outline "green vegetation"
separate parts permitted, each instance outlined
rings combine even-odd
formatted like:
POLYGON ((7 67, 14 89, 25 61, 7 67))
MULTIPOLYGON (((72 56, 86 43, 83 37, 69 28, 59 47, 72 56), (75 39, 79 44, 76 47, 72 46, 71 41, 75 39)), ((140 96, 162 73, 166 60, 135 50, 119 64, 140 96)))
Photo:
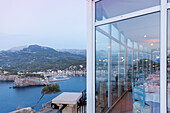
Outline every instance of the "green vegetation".
POLYGON ((42 94, 56 93, 61 91, 59 85, 57 84, 52 84, 54 85, 45 86, 42 90, 42 94))
POLYGON ((22 50, 14 52, 5 51, 1 52, 0 58, 1 60, 0 65, 2 68, 19 71, 22 72, 31 72, 46 71, 49 69, 54 70, 52 71, 62 70, 67 68, 72 65, 83 65, 84 69, 86 66, 86 56, 73 54, 66 52, 59 52, 51 48, 38 46, 39 45, 31 45, 27 48, 25 48, 22 50))
POLYGON ((59 85, 58 84, 54 84, 52 85, 46 86, 42 89, 41 94, 42 92, 42 95, 38 101, 35 105, 30 108, 33 108, 34 110, 35 107, 40 101, 44 96, 46 94, 57 93, 61 91, 59 85))
POLYGON ((1 72, 3 73, 5 71, 9 72, 5 75, 17 75, 18 74, 16 70, 8 69, 0 69, 1 72))

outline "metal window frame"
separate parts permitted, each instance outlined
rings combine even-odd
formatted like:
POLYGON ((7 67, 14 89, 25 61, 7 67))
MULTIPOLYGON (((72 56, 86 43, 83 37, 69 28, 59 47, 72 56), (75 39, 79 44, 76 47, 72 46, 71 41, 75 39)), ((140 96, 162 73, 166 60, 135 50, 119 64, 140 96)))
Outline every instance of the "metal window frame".
POLYGON ((95 20, 94 21, 95 15, 95 8, 94 10, 95 1, 90 0, 86 0, 87 18, 87 87, 86 85, 87 89, 87 113, 95 113, 95 78, 94 74, 95 76, 95 70, 94 72, 95 68, 95 41, 94 43, 95 39, 94 40, 95 36, 95 28, 94 24, 95 20))
POLYGON ((160 37, 160 113, 166 113, 167 111, 167 9, 168 11, 167 6, 168 5, 167 2, 169 1, 165 0, 161 0, 161 12, 160 19, 161 17, 160 28, 160 34, 161 32, 160 37))
POLYGON ((169 4, 167 0, 160 0, 161 2, 161 4, 160 5, 134 12, 118 16, 107 19, 100 21, 95 22, 95 2, 99 2, 101 0, 86 0, 87 2, 87 113, 95 113, 95 27, 101 25, 114 22, 119 21, 126 19, 133 18, 138 16, 142 16, 148 14, 161 11, 160 12, 160 57, 160 113, 166 113, 167 111, 167 90, 166 92, 167 86, 166 80, 167 70, 167 10, 170 9, 170 1, 169 4))

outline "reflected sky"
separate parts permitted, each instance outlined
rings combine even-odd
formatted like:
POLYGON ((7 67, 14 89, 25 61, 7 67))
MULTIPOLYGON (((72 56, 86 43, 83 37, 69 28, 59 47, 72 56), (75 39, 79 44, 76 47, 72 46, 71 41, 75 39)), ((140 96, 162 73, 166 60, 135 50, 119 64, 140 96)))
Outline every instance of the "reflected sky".
POLYGON ((160 4, 160 0, 102 0, 96 3, 96 19, 99 20, 104 20, 105 18, 109 18, 117 16, 124 14, 133 12, 134 11, 142 10, 143 9, 148 8, 159 5, 160 4))

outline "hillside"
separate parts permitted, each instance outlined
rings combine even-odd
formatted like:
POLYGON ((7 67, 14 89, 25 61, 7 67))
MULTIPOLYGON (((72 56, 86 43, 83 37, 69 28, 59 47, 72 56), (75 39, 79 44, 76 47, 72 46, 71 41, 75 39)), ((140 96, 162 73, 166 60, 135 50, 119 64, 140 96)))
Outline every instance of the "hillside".
POLYGON ((0 54, 0 67, 7 69, 10 69, 20 71, 45 71, 49 69, 56 70, 60 69, 64 69, 70 66, 71 65, 81 65, 85 66, 86 59, 85 56, 81 55, 74 54, 67 52, 60 52, 48 47, 44 47, 37 45, 31 45, 26 48, 24 48, 18 51, 1 51, 0 54))

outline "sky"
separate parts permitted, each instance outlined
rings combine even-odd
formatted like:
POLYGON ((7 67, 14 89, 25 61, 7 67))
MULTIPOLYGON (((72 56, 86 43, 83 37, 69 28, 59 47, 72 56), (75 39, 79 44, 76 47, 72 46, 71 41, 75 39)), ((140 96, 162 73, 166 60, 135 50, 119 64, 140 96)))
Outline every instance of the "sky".
POLYGON ((66 0, 68 1, 60 0, 0 0, 0 50, 7 50, 11 48, 20 46, 36 44, 43 46, 47 46, 50 47, 57 49, 85 49, 86 47, 86 4, 86 0, 66 0))

